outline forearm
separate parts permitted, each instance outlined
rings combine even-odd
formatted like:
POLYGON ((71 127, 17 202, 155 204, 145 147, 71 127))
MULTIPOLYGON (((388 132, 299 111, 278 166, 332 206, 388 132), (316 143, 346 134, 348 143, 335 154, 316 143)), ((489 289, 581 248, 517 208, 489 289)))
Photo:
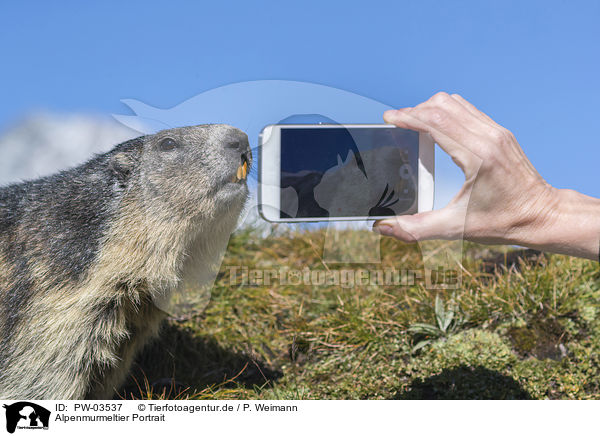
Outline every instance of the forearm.
POLYGON ((515 244, 521 245, 545 251, 581 257, 599 261, 600 239, 600 199, 594 198, 569 189, 557 189, 554 202, 551 207, 537 222, 533 222, 530 226, 516 230, 513 239, 515 244))

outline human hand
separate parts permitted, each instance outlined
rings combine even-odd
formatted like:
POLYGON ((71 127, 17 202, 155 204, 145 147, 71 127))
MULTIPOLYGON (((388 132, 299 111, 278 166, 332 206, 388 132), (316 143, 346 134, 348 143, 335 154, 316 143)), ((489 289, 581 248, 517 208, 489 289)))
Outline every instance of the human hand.
POLYGON ((547 233, 555 225, 560 193, 542 178, 527 158, 512 133, 498 124, 457 94, 439 93, 415 107, 386 111, 383 120, 400 127, 429 133, 440 147, 448 153, 465 174, 465 183, 448 205, 439 210, 395 217, 379 221, 374 226, 375 231, 408 242, 433 239, 465 239, 483 243, 499 243, 541 246, 540 241, 547 241, 547 233))

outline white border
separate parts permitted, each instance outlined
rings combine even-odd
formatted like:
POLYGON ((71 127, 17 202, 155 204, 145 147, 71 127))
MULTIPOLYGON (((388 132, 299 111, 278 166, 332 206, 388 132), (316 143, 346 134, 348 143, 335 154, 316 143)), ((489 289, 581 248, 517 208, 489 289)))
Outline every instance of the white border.
POLYGON ((434 181, 435 165, 434 152, 435 148, 433 139, 429 133, 419 132, 419 149, 418 172, 418 213, 429 211, 433 210, 434 200, 434 181))
MULTIPOLYGON (((147 435, 208 434, 260 434, 264 436, 334 434, 357 435, 397 434, 400 422, 405 434, 457 436, 505 436, 509 434, 584 435, 597 426, 597 402, 558 400, 548 401, 496 400, 481 401, 393 400, 356 400, 352 401, 332 400, 280 400, 276 401, 256 400, 218 400, 196 401, 174 400, 118 401, 32 401, 51 411, 49 430, 40 432, 17 429, 14 434, 18 436, 35 435, 109 435, 113 436, 139 434, 147 435), (189 412, 185 411, 154 411, 151 404, 163 407, 210 408, 210 411, 189 412), (128 417, 128 421, 77 421, 72 419, 115 415, 128 417), (296 411, 256 411, 257 405, 284 407, 296 406, 296 411), (157 422, 133 419, 134 413, 140 417, 153 416, 162 419, 157 422), (71 419, 66 422, 56 419, 59 414, 71 419), (93 407, 97 410, 83 411, 84 406, 93 407), (111 411, 111 407, 121 406, 118 412, 111 411)), ((0 433, 5 435, 5 413, 0 413, 0 433)), ((14 401, 1 401, 9 405, 14 401)))
MULTIPOLYGON (((280 218, 279 208, 280 204, 280 171, 281 149, 280 134, 281 128, 397 128, 388 124, 285 124, 283 125, 269 125, 263 128, 259 135, 259 143, 260 152, 258 172, 259 176, 258 199, 259 213, 267 221, 276 223, 285 222, 315 222, 338 221, 373 221, 381 219, 389 219, 390 216, 375 217, 371 216, 362 217, 292 218, 280 218)), ((418 212, 422 212, 432 210, 434 195, 434 143, 430 135, 425 133, 419 133, 418 188, 418 212)))

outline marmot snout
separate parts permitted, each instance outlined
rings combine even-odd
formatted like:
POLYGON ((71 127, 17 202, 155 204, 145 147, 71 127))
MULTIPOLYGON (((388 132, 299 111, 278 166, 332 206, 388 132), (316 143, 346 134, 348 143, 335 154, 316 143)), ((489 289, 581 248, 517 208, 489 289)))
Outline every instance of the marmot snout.
POLYGON ((167 130, 128 141, 78 167, 44 178, 0 188, 0 363, 0 397, 42 399, 111 398, 124 379, 135 354, 156 331, 165 314, 154 303, 158 297, 164 301, 174 289, 186 285, 198 285, 209 280, 235 226, 248 194, 245 178, 252 162, 247 136, 239 130, 226 125, 201 125, 167 130))

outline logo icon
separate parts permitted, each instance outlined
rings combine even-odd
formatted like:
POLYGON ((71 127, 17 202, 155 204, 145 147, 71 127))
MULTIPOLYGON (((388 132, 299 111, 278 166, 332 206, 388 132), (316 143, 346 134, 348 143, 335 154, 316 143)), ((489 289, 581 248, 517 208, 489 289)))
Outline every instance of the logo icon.
POLYGON ((16 429, 48 429, 50 416, 51 412, 43 407, 30 402, 17 402, 10 405, 2 405, 6 410, 6 428, 9 433, 14 433, 16 429))

